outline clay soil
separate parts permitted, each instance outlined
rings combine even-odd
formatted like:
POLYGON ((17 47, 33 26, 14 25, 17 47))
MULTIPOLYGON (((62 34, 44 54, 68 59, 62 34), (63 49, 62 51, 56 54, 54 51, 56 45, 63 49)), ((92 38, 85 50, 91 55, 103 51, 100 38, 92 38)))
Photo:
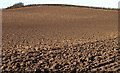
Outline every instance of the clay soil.
POLYGON ((2 35, 2 65, 1 69, 4 71, 62 71, 66 72, 69 71, 116 71, 120 72, 120 68, 118 56, 119 56, 118 51, 119 48, 118 43, 118 22, 117 18, 118 14, 117 10, 113 10, 99 9, 81 7, 57 6, 32 6, 30 7, 25 7, 13 9, 9 9, 3 10, 3 14, 2 35))

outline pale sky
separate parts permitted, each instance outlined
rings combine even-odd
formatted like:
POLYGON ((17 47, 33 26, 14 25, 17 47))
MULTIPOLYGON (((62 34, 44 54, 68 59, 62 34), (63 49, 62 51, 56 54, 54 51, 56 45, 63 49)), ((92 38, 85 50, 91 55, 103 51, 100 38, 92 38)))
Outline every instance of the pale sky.
POLYGON ((118 8, 118 3, 120 0, 0 0, 0 10, 2 8, 6 8, 15 4, 15 3, 19 3, 20 2, 24 3, 24 5, 33 4, 69 4, 73 5, 86 6, 100 7, 111 8, 118 8))

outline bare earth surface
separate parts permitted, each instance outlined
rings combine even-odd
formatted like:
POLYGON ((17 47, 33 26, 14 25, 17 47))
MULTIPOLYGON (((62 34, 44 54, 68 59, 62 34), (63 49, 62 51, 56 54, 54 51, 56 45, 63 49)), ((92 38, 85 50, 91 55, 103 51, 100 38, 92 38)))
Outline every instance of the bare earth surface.
POLYGON ((2 67, 1 67, 3 71, 120 71, 120 67, 118 57, 118 48, 119 50, 118 41, 118 23, 117 18, 118 14, 116 10, 108 10, 98 9, 79 7, 71 7, 51 6, 35 6, 31 7, 26 7, 14 9, 3 10, 3 19, 2 30, 3 34, 2 41, 2 67))

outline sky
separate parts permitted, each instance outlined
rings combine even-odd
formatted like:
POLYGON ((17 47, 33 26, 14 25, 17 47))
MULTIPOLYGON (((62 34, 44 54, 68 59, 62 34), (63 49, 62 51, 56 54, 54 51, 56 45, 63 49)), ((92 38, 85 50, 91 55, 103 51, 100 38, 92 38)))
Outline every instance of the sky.
POLYGON ((0 0, 0 9, 5 8, 6 8, 20 2, 24 3, 24 5, 35 4, 68 4, 72 5, 85 6, 99 7, 110 8, 118 8, 118 3, 120 0, 0 0))

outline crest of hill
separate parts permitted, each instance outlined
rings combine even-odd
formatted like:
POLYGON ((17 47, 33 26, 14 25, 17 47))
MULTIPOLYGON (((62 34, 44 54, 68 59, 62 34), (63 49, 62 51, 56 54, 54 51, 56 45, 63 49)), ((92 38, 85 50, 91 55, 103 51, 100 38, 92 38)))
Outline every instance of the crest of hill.
POLYGON ((12 9, 24 7, 39 6, 55 6, 68 7, 81 7, 88 8, 99 9, 112 10, 118 10, 120 9, 112 8, 107 8, 97 7, 85 6, 80 6, 74 5, 62 4, 32 4, 24 6, 24 4, 22 3, 18 3, 10 7, 6 8, 7 9, 12 9))
POLYGON ((5 9, 12 9, 17 8, 24 7, 24 4, 22 3, 16 3, 18 4, 14 4, 14 5, 7 8, 5 9))

